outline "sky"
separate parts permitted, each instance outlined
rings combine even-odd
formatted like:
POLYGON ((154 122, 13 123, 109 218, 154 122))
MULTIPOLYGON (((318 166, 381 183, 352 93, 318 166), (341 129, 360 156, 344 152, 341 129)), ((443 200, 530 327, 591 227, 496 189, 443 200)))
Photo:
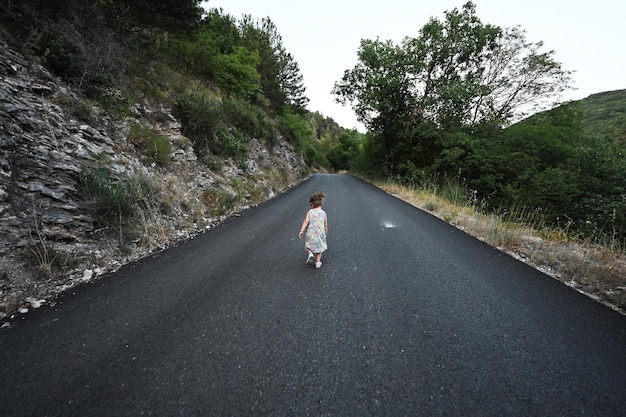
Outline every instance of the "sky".
MULTIPOLYGON (((397 45, 406 37, 417 37, 419 31, 432 16, 443 21, 445 11, 462 7, 466 0, 440 0, 436 1, 412 0, 321 0, 306 2, 279 0, 208 0, 202 5, 206 8, 222 8, 224 12, 239 19, 245 14, 257 19, 269 17, 281 35, 284 47, 299 65, 309 102, 307 109, 333 118, 342 127, 366 132, 349 105, 343 106, 335 102, 331 90, 346 70, 352 69, 357 64, 357 53, 361 39, 391 40, 397 45)), ((560 100, 578 100, 599 92, 626 89, 626 1, 620 0, 571 1, 561 0, 528 0, 524 1, 498 0, 473 0, 477 15, 483 23, 508 28, 519 26, 526 31, 526 40, 533 43, 543 41, 543 52, 555 50, 554 58, 568 71, 572 71, 573 89, 562 96, 560 100)))

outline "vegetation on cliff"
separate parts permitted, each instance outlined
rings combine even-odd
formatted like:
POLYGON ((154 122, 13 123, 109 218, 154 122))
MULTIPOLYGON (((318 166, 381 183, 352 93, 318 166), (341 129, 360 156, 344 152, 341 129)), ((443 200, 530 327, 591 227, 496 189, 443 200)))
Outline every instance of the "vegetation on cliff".
POLYGON ((207 229, 234 212, 263 201, 302 179, 312 168, 326 166, 326 152, 345 132, 332 119, 307 111, 303 85, 297 65, 282 46, 280 36, 271 21, 246 18, 239 22, 220 11, 204 12, 197 1, 84 1, 52 2, 33 0, 14 2, 4 0, 0 4, 0 124, 3 134, 0 140, 0 316, 53 297, 58 292, 207 229))

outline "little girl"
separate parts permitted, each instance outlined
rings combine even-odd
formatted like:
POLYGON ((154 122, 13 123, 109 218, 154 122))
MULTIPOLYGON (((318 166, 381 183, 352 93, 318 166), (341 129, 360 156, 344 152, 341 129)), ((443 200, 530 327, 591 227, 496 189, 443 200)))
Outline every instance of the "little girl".
POLYGON ((307 213, 303 222, 299 236, 301 239, 305 234, 305 245, 308 255, 306 263, 310 264, 315 257, 315 268, 319 269, 322 265, 321 258, 322 254, 327 248, 327 243, 326 238, 328 230, 328 225, 326 212, 322 209, 323 201, 325 196, 320 190, 310 197, 310 204, 311 208, 307 213))

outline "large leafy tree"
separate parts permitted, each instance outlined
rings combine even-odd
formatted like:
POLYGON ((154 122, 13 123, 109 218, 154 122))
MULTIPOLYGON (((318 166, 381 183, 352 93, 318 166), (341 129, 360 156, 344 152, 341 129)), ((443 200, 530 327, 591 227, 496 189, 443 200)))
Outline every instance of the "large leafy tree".
POLYGON ((553 57, 554 52, 541 52, 542 43, 527 43, 524 31, 518 28, 506 29, 482 23, 476 14, 475 5, 469 1, 462 8, 446 12, 444 21, 433 18, 420 30, 417 37, 404 39, 400 45, 394 45, 391 41, 363 40, 357 53, 358 61, 354 68, 345 71, 342 79, 335 84, 333 91, 339 103, 351 103, 359 120, 382 139, 387 155, 387 168, 393 171, 409 162, 422 166, 432 166, 447 147, 458 147, 458 151, 467 151, 467 139, 462 135, 455 135, 455 131, 470 131, 480 125, 504 125, 529 109, 531 105, 541 105, 542 101, 554 98, 555 94, 569 87, 570 76, 553 57), (433 127, 446 133, 433 135, 433 127))
POLYGON ((405 55, 401 48, 396 46, 390 41, 377 40, 362 40, 358 53, 359 62, 353 70, 345 72, 342 81, 336 84, 333 91, 338 97, 340 102, 351 101, 358 119, 365 124, 373 132, 381 137, 387 156, 391 156, 397 151, 405 136, 411 115, 410 110, 414 100, 411 90, 411 78, 404 65, 405 55))

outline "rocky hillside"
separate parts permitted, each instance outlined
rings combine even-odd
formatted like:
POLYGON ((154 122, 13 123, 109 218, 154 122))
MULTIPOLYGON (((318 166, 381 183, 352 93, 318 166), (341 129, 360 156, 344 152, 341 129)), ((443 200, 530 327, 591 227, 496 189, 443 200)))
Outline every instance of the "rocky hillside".
POLYGON ((233 213, 272 197, 307 175, 304 163, 289 144, 281 140, 269 150, 259 141, 252 139, 246 162, 215 158, 210 164, 199 160, 189 140, 181 134, 181 126, 171 110, 158 103, 148 101, 134 104, 134 114, 126 118, 113 117, 86 101, 42 67, 0 41, 0 318, 20 311, 24 312, 51 299, 60 292, 113 270, 122 265, 190 237, 213 226, 233 213), (136 205, 110 209, 106 217, 86 188, 87 178, 96 178, 104 191, 125 190, 136 198, 136 205), (146 150, 146 145, 134 140, 131 134, 132 126, 145 126, 168 140, 171 148, 165 165, 156 163, 146 150))

